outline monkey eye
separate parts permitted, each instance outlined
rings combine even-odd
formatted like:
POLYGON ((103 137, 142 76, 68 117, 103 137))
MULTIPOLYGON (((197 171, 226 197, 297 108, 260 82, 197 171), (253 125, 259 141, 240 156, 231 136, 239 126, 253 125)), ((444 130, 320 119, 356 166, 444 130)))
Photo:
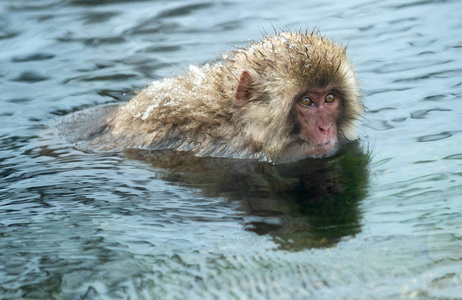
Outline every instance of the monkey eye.
POLYGON ((333 94, 329 93, 325 98, 325 102, 328 103, 333 103, 335 100, 335 96, 333 94))
POLYGON ((312 106, 314 104, 312 100, 308 97, 305 97, 301 99, 300 102, 302 105, 307 106, 312 106))

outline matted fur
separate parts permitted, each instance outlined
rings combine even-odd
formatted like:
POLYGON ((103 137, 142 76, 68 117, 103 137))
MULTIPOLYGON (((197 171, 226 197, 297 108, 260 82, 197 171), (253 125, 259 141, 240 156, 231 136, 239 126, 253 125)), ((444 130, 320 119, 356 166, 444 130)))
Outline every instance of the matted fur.
POLYGON ((293 114, 294 99, 296 95, 311 88, 334 87, 342 92, 341 114, 337 128, 340 136, 350 140, 358 138, 354 122, 363 113, 363 106, 354 70, 346 56, 344 48, 317 34, 282 32, 273 37, 266 36, 262 41, 250 44, 249 47, 225 54, 222 62, 201 67, 191 66, 189 71, 182 75, 153 83, 120 108, 108 118, 106 131, 97 140, 111 141, 106 148, 176 149, 182 151, 192 151, 198 155, 209 156, 260 159, 273 162, 299 159, 308 156, 301 153, 293 154, 286 151, 296 138, 294 131, 296 124, 293 114), (251 71, 254 81, 247 89, 248 102, 241 107, 234 101, 240 75, 245 70, 251 71))

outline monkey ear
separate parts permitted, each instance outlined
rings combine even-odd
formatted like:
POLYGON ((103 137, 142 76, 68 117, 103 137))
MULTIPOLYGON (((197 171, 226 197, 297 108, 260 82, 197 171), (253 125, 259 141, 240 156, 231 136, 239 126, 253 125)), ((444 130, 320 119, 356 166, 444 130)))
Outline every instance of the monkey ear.
POLYGON ((241 76, 236 90, 234 102, 236 105, 241 107, 245 105, 249 100, 249 89, 250 85, 254 82, 255 79, 253 74, 246 70, 244 70, 241 74, 241 76))

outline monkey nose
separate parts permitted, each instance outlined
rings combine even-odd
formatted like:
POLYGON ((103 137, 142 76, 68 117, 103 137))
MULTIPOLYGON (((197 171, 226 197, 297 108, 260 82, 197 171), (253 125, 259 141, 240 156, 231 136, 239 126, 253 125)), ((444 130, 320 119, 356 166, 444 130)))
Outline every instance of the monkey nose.
POLYGON ((318 126, 319 134, 323 135, 324 136, 331 136, 333 133, 333 127, 329 125, 324 125, 326 126, 318 126))

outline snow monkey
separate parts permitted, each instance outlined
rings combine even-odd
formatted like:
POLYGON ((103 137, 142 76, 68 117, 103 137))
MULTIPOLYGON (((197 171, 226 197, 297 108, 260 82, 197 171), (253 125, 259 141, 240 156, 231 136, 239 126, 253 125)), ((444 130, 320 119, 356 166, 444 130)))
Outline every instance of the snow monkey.
POLYGON ((355 73, 346 55, 346 49, 316 33, 282 32, 274 36, 265 36, 262 41, 251 43, 248 47, 224 54, 222 62, 207 64, 201 67, 191 66, 188 72, 178 76, 154 82, 116 110, 108 117, 104 130, 94 141, 106 141, 106 148, 172 149, 191 152, 199 156, 225 157, 262 160, 276 163, 291 162, 307 158, 320 158, 334 155, 341 141, 357 139, 356 122, 363 112, 363 105, 355 73))

